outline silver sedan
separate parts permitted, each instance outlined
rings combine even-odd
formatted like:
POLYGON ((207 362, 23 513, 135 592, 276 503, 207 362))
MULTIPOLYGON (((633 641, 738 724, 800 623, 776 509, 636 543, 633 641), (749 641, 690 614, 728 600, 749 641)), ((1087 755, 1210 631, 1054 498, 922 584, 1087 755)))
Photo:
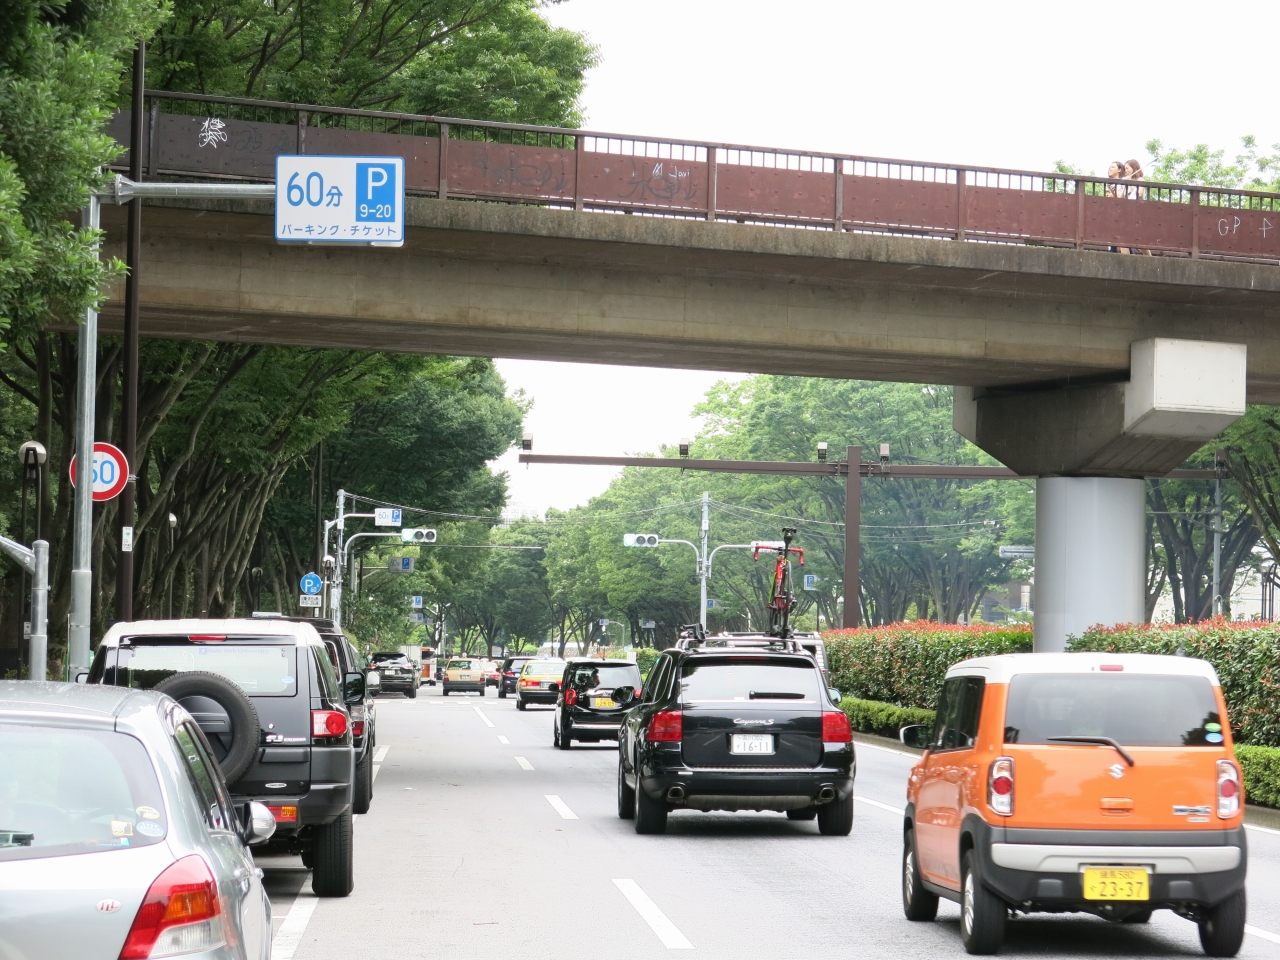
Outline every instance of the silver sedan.
POLYGON ((234 808, 204 736, 187 711, 165 695, 117 687, 0 680, 0 874, 0 957, 81 960, 181 957, 191 960, 268 960, 271 948, 270 904, 247 844, 267 840, 275 829, 271 812, 258 803, 234 808))

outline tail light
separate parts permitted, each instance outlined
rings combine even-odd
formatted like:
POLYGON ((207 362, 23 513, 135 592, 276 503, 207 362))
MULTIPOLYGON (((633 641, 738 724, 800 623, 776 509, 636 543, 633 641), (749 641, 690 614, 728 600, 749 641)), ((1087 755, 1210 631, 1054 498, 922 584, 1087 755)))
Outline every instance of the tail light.
POLYGON ((352 728, 353 736, 360 737, 364 734, 365 720, 355 720, 352 724, 352 728))
POLYGON ((578 698, 578 694, 575 688, 569 687, 564 691, 564 703, 569 706, 576 705, 578 698))
POLYGON ((1217 760, 1217 813, 1219 818, 1230 818, 1239 813, 1240 809, 1242 788, 1238 769, 1235 763, 1230 760, 1217 760))
POLYGON ((852 743, 852 734, 850 721, 847 715, 842 711, 827 711, 822 714, 822 739, 824 743, 852 743))
POLYGON ((1011 816, 1014 808, 1014 774, 1013 759, 1006 757, 1002 757, 993 761, 990 768, 989 779, 988 805, 994 813, 1004 816, 1011 816))
POLYGON ((519 685, 522 687, 533 687, 535 688, 539 686, 539 681, 525 678, 519 681, 519 685))
POLYGON ((225 942, 216 882, 206 862, 199 855, 189 855, 168 866, 150 886, 134 920, 119 956, 119 960, 141 960, 152 957, 165 957, 212 950, 225 942))
POLYGON ((514 677, 515 675, 514 671, 504 671, 504 675, 510 677, 514 677))
POLYGON ((642 698, 642 687, 636 687, 634 694, 633 699, 637 701, 642 698))
POLYGON ((297 805, 290 805, 268 805, 268 808, 277 822, 297 822, 297 805))
POLYGON ((682 742, 682 711, 660 711, 652 718, 645 738, 651 742, 682 742))
POLYGON ((348 719, 346 714, 340 711, 324 710, 315 710, 311 712, 312 722, 312 734, 316 737, 337 737, 345 734, 348 728, 348 719))

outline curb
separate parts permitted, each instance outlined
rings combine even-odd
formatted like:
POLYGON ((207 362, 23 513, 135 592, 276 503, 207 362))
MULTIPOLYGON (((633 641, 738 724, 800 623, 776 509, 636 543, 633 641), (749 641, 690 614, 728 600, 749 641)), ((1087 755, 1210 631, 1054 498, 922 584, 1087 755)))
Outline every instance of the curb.
POLYGON ((1244 823, 1280 831, 1280 810, 1246 803, 1245 808, 1244 823))

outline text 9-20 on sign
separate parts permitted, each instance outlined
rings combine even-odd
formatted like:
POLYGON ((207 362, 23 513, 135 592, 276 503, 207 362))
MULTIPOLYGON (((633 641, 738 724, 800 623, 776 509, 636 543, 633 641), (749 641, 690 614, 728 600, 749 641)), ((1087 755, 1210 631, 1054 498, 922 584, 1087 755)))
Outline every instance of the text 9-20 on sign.
POLYGON ((276 168, 275 237, 279 242, 387 246, 402 246, 404 239, 404 159, 399 157, 355 157, 300 155, 278 155, 276 168))

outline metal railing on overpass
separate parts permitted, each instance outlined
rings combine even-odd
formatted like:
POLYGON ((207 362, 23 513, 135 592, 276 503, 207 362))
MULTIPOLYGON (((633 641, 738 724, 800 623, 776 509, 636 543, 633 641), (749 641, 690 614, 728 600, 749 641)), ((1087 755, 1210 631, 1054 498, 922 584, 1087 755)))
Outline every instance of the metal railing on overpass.
MULTIPOLYGON (((1139 183, 1090 176, 911 161, 807 151, 148 90, 143 167, 149 178, 189 177, 271 182, 277 154, 351 154, 404 156, 408 193, 424 196, 529 204, 560 209, 722 221, 794 228, 1172 256, 1280 263, 1280 194, 1145 181, 1139 183)), ((122 145, 128 142, 130 112, 121 110, 110 121, 110 131, 122 145)))

